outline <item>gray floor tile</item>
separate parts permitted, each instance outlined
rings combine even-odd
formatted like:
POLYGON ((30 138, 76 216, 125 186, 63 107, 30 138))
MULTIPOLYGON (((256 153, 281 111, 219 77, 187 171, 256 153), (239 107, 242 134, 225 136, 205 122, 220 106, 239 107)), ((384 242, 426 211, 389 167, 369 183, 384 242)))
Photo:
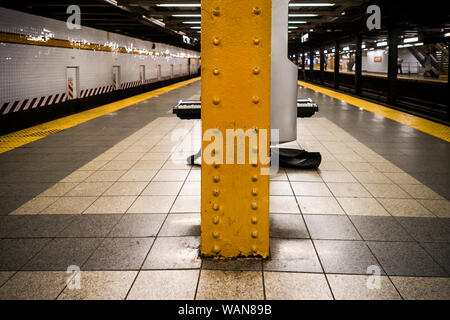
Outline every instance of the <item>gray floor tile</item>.
POLYGON ((346 240, 361 240, 361 238, 353 225, 347 216, 331 215, 304 215, 305 220, 312 239, 346 240))
POLYGON ((141 271, 133 285, 127 298, 127 300, 192 300, 195 298, 195 294, 199 277, 199 270, 165 270, 161 271, 154 270, 150 271, 141 271))
POLYGON ((199 257, 200 237, 158 237, 156 240, 143 266, 143 269, 190 269, 199 268, 201 265, 201 261, 199 257))
POLYGON ((58 237, 105 237, 119 221, 121 217, 120 215, 109 215, 105 214, 97 215, 86 214, 80 216, 71 223, 68 227, 58 234, 58 237))
POLYGON ((35 255, 45 246, 50 242, 50 239, 40 238, 42 239, 0 239, 0 270, 10 271, 15 271, 19 270, 35 255))
POLYGON ((350 216, 350 218, 363 238, 364 240, 385 241, 413 241, 412 237, 408 235, 404 228, 397 222, 395 218, 391 217, 373 216, 350 216))
POLYGON ((66 285, 67 274, 64 272, 53 271, 41 272, 32 271, 34 272, 18 272, 5 284, 0 289, 0 300, 54 300, 66 285))
POLYGON ((6 216, 0 217, 0 237, 7 238, 25 238, 54 237, 71 223, 76 217, 72 215, 28 215, 24 216, 6 216))
POLYGON ((450 219, 428 218, 399 217, 397 219, 404 227, 417 241, 422 242, 450 242, 450 219))
POLYGON ((208 259, 202 258, 202 269, 211 270, 218 270, 241 271, 262 271, 262 259, 236 259, 230 260, 212 259, 208 259))
POLYGON ((58 238, 53 240, 42 250, 23 267, 23 270, 36 271, 66 271, 69 266, 76 266, 81 267, 87 259, 97 247, 101 243, 102 239, 88 238, 58 238))
POLYGON ((77 290, 70 290, 67 286, 58 298, 58 300, 124 300, 133 282, 137 275, 138 271, 81 271, 81 288, 77 290))
POLYGON ((242 271, 232 271, 210 270, 202 270, 200 276, 196 298, 198 300, 260 300, 264 299, 262 275, 262 272, 242 271))
MULTIPOLYGON (((368 273, 368 268, 372 266, 379 266, 375 258, 371 253, 364 242, 358 241, 345 241, 323 240, 313 240, 324 269, 326 273, 360 274, 364 275, 368 273)), ((382 271, 381 274, 385 274, 382 271)))
POLYGON ((310 237, 305 225, 304 221, 300 215, 286 214, 270 214, 270 237, 279 238, 288 238, 305 239, 309 239, 310 237))
POLYGON ((263 267, 265 271, 286 271, 309 272, 323 272, 311 241, 309 240, 285 239, 270 239, 270 259, 263 262, 263 267))
POLYGON ((264 281, 266 296, 267 300, 332 300, 332 296, 326 280, 325 275, 321 274, 293 273, 291 272, 264 272, 264 281))
POLYGON ((400 300, 402 299, 387 276, 382 276, 375 279, 371 276, 361 275, 341 275, 327 274, 327 278, 336 300, 400 300))
POLYGON ((160 229, 167 214, 125 214, 122 218, 118 224, 114 228, 109 235, 109 237, 155 237, 160 229))
POLYGON ((82 267, 83 270, 139 270, 155 238, 107 238, 103 242, 82 267))
POLYGON ((404 298, 408 300, 450 300, 450 278, 432 278, 428 277, 424 278, 416 277, 390 277, 396 287, 404 298))
POLYGON ((200 229, 201 219, 200 214, 169 214, 162 227, 159 236, 200 236, 200 229))
POLYGON ((369 242, 368 245, 379 261, 388 275, 409 276, 446 276, 447 274, 417 243, 413 242, 369 242))
POLYGON ((450 245, 447 243, 421 243, 420 245, 431 255, 436 262, 450 274, 450 245))

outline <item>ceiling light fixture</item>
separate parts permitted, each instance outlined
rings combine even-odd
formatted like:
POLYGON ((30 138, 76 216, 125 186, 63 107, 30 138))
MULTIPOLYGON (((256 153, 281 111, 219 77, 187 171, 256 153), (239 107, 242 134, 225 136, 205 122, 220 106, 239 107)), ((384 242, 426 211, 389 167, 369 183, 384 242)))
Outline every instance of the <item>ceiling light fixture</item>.
POLYGON ((291 3, 290 2, 289 7, 326 7, 335 6, 335 3, 291 3))
POLYGON ((194 8, 196 7, 200 8, 201 6, 201 4, 173 4, 169 3, 171 4, 156 4, 157 7, 187 7, 194 8))

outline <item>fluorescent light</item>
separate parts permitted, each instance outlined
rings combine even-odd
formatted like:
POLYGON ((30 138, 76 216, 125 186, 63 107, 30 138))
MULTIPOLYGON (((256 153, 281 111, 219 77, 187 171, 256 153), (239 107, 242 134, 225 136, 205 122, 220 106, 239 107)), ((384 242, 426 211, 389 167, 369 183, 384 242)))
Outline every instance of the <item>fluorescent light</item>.
POLYGON ((320 51, 316 51, 315 54, 318 55, 320 54, 320 51))
POLYGON ((444 37, 450 37, 450 33, 446 33, 445 32, 444 37))
POLYGON ((201 21, 183 21, 183 24, 201 24, 201 21))
POLYGON ((344 51, 349 51, 350 49, 350 47, 346 46, 348 47, 344 47, 343 50, 344 51))
POLYGON ((415 43, 414 46, 421 46, 425 44, 422 42, 418 42, 420 43, 415 43))
POLYGON ((364 44, 362 44, 361 48, 364 49, 366 48, 366 45, 364 44))
POLYGON ((328 7, 333 6, 336 4, 332 3, 291 3, 290 2, 289 7, 328 7))
POLYGON ((195 27, 191 27, 191 29, 201 29, 201 27, 199 26, 197 27, 196 25, 195 27))
POLYGON ((328 50, 324 50, 324 54, 327 54, 328 52, 328 50))
POLYGON ((411 38, 406 38, 402 41, 405 43, 410 43, 417 42, 419 40, 418 37, 415 37, 411 38))
POLYGON ((179 3, 181 4, 158 4, 155 6, 160 7, 201 7, 201 4, 190 4, 182 3, 184 4, 179 3))
POLYGON ((288 29, 298 29, 298 27, 293 26, 289 26, 288 29))
POLYGON ((201 17, 201 14, 175 14, 173 15, 172 16, 172 17, 183 18, 197 18, 201 17))
POLYGON ((377 45, 377 47, 387 46, 388 45, 387 41, 383 41, 379 42, 375 45, 377 45))
POLYGON ((308 22, 304 21, 289 21, 289 24, 305 24, 308 22))
POLYGON ((289 14, 289 17, 316 17, 319 15, 317 14, 289 14))

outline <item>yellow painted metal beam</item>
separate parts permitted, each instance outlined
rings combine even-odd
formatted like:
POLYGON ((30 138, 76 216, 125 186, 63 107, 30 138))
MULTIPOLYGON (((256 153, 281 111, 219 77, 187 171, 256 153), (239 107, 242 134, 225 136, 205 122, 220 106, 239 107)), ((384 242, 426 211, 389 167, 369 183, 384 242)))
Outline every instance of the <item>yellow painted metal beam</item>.
POLYGON ((261 169, 271 165, 264 162, 259 155, 256 162, 249 163, 254 154, 268 153, 270 146, 270 127, 271 19, 272 0, 202 0, 202 120, 203 140, 202 149, 203 161, 202 165, 201 202, 202 217, 201 228, 201 255, 206 256, 231 258, 258 256, 265 257, 269 256, 269 175, 261 175, 261 169), (251 132, 259 134, 258 143, 247 137, 235 144, 238 139, 227 137, 227 130, 235 133, 240 129, 251 136, 251 132), (243 159, 236 155, 244 143, 245 164, 236 164, 243 159), (216 158, 212 163, 206 163, 205 158, 216 158), (229 159, 235 159, 235 164, 230 163, 229 159), (269 133, 265 136, 260 133, 264 131, 269 133), (211 138, 211 143, 204 138, 211 138))
POLYGON ((62 131, 98 117, 108 114, 146 100, 197 81, 201 78, 195 78, 161 88, 111 103, 85 111, 48 122, 1 136, 0 137, 0 154, 14 149, 56 133, 62 131))

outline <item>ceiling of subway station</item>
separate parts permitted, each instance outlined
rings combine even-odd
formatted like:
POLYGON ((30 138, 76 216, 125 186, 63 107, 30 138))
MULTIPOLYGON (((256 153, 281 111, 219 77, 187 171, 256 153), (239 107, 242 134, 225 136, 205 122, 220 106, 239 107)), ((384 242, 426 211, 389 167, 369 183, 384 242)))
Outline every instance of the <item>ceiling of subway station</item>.
MULTIPOLYGON (((353 38, 358 34, 363 34, 368 38, 379 39, 387 36, 387 31, 393 29, 399 29, 402 36, 414 36, 419 34, 431 38, 439 38, 442 33, 449 32, 450 24, 450 13, 442 7, 443 1, 430 0, 426 3, 416 4, 412 1, 402 0, 380 0, 376 1, 368 0, 291 0, 289 14, 289 46, 293 49, 302 45, 300 40, 303 34, 309 33, 309 45, 316 46, 322 43, 331 42, 338 38, 353 38), (372 4, 380 5, 382 12, 382 30, 367 33, 366 21, 369 16, 366 8, 372 4)), ((58 1, 48 0, 18 0, 1 5, 14 9, 61 20, 66 20, 68 16, 66 12, 67 6, 75 4, 81 8, 81 20, 82 25, 88 26, 156 42, 161 42, 182 47, 199 49, 201 37, 201 15, 200 0, 62 0, 58 1), (189 37, 188 44, 185 37, 189 37)))

